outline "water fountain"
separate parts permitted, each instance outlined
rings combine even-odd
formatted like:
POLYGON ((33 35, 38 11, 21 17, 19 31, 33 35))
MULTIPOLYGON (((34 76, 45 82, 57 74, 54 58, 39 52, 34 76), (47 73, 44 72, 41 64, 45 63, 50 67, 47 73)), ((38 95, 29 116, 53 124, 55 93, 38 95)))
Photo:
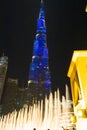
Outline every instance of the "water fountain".
POLYGON ((70 114, 72 114, 72 112, 69 112, 67 106, 66 108, 66 103, 67 103, 63 95, 62 99, 62 103, 61 104, 60 97, 59 88, 54 94, 54 98, 52 93, 51 92, 48 100, 46 96, 45 99, 45 103, 44 105, 43 101, 38 101, 38 103, 33 105, 34 106, 29 106, 25 104, 24 107, 17 112, 16 110, 11 113, 8 114, 1 117, 0 118, 0 130, 33 130, 35 128, 37 130, 48 130, 46 129, 55 130, 61 130, 63 129, 62 126, 64 127, 68 127, 73 125, 70 122, 70 114), (44 112, 43 110, 44 108, 44 112))

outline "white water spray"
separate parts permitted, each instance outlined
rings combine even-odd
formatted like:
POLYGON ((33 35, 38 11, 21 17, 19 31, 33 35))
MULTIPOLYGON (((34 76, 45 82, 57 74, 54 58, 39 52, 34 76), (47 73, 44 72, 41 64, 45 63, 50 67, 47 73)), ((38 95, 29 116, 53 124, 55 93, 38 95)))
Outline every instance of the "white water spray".
POLYGON ((66 102, 64 96, 63 98, 62 105, 61 107, 60 96, 59 90, 57 90, 54 95, 54 97, 53 99, 53 95, 54 94, 50 93, 49 99, 45 98, 45 104, 43 104, 43 101, 36 103, 38 104, 33 104, 35 105, 28 107, 30 106, 24 105, 24 106, 18 113, 16 110, 14 111, 13 112, 1 117, 0 120, 0 130, 34 130, 32 129, 36 128, 36 130, 48 130, 46 129, 55 130, 62 130, 62 126, 67 127, 69 124, 70 126, 69 118, 68 114, 66 115, 68 116, 64 115, 63 115, 66 109, 65 106, 66 106, 66 102), (69 120, 68 122, 64 121, 65 120, 69 120), (44 112, 43 110, 44 108, 44 112), (67 116, 67 119, 66 118, 67 116))

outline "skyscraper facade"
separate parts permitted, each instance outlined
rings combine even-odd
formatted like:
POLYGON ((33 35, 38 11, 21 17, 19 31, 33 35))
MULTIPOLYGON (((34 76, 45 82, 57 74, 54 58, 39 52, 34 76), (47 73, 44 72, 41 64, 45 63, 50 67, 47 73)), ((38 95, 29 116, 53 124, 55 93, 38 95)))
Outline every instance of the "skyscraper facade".
POLYGON ((28 87, 27 89, 29 90, 27 94, 31 97, 32 100, 32 97, 35 101, 35 99, 38 100, 43 99, 46 94, 48 96, 50 92, 51 88, 51 78, 49 70, 49 66, 48 51, 46 37, 47 36, 46 32, 45 17, 44 7, 44 3, 45 2, 41 1, 39 14, 39 18, 37 19, 36 34, 35 41, 34 39, 33 52, 32 61, 30 65, 29 76, 28 87))

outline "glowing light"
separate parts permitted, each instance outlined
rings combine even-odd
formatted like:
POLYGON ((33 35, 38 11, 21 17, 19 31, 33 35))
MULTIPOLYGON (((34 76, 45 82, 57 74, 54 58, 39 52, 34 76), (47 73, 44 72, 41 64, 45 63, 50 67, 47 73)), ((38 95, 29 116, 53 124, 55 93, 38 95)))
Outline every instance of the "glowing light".
POLYGON ((82 109, 78 110, 78 113, 77 114, 79 118, 86 118, 87 117, 86 110, 87 109, 82 109))
POLYGON ((30 81, 29 79, 28 84, 32 83, 31 79, 30 81))
MULTIPOLYGON (((64 128, 69 128, 69 126, 73 127, 71 123, 70 122, 70 115, 71 113, 67 111, 66 110, 63 114, 62 112, 63 106, 61 108, 60 95, 59 91, 60 90, 56 91, 54 95, 55 95, 53 99, 53 95, 54 94, 50 93, 49 99, 45 98, 45 105, 42 100, 41 103, 39 101, 36 105, 35 103, 34 105, 29 107, 29 106, 25 104, 23 108, 18 112, 16 110, 11 113, 10 113, 7 115, 0 117, 0 130, 34 130, 32 129, 36 128, 36 130, 48 130, 46 129, 55 130, 62 130, 62 126, 64 126, 64 128), (43 110, 44 107, 44 112, 43 110)), ((65 103, 66 103, 65 99, 63 102, 65 101, 65 103)))
POLYGON ((72 123, 76 123, 76 116, 75 115, 71 115, 71 117, 70 118, 72 123))
POLYGON ((87 14, 87 6, 86 4, 85 11, 87 14))

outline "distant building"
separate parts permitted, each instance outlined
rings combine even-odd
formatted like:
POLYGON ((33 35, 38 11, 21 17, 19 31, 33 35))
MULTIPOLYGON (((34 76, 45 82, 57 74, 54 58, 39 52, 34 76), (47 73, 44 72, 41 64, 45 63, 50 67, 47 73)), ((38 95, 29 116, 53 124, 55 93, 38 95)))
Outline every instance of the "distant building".
POLYGON ((11 78, 7 78, 5 87, 2 99, 3 111, 3 113, 6 113, 7 111, 7 113, 13 109, 14 109, 15 105, 14 106, 15 102, 15 98, 18 90, 18 79, 11 78))
POLYGON ((3 53, 3 56, 0 57, 0 102, 2 97, 2 96, 5 83, 6 74, 8 65, 8 57, 6 55, 5 57, 3 53))
POLYGON ((14 86, 18 86, 18 79, 12 78, 8 78, 7 83, 8 87, 10 85, 14 86))
POLYGON ((1 114, 6 114, 10 112, 11 112, 16 109, 17 110, 18 110, 23 107, 24 103, 25 104, 24 100, 25 98, 24 99, 25 93, 25 87, 23 86, 19 86, 19 79, 15 78, 11 78, 7 77, 6 80, 5 87, 3 92, 2 99, 0 106, 0 114, 3 115, 1 114))

